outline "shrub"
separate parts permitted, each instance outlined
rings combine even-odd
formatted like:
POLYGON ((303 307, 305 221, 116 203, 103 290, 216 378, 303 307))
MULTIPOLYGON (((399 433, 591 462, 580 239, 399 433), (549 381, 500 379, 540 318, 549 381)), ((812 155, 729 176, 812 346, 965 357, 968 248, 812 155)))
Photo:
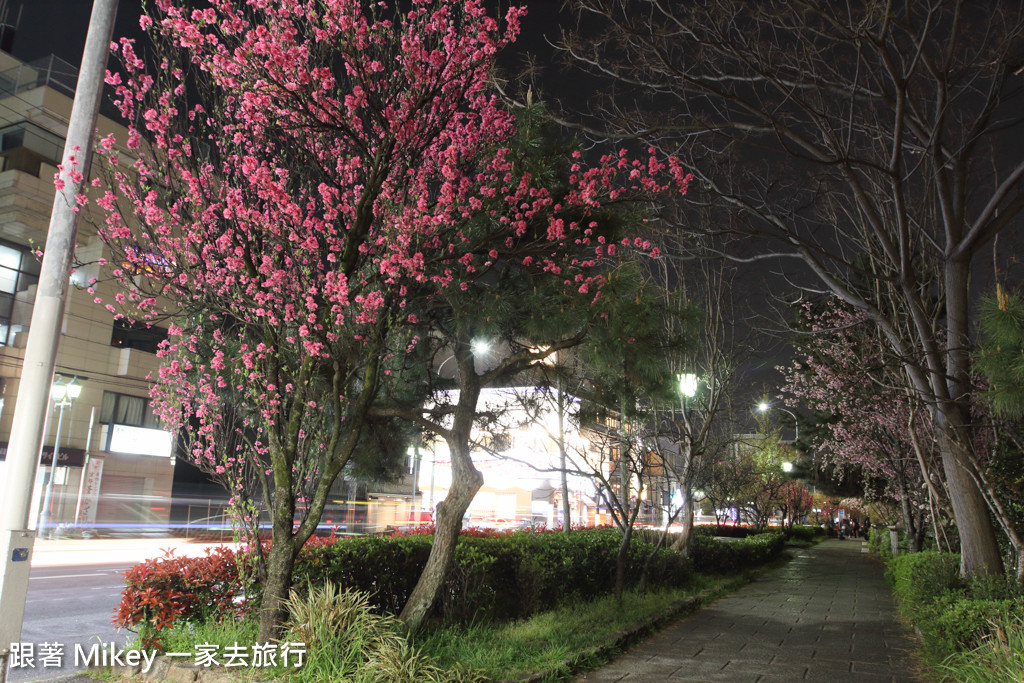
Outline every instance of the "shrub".
MULTIPOLYGON (((614 590, 616 562, 621 536, 615 528, 580 529, 571 534, 523 532, 503 533, 472 532, 460 539, 452 571, 435 608, 436 616, 449 620, 500 620, 526 617, 538 611, 606 595, 614 590)), ((170 554, 138 565, 126 574, 127 587, 114 622, 120 626, 140 629, 150 646, 157 632, 178 622, 218 618, 241 611, 236 601, 244 592, 237 568, 241 557, 221 547, 206 558, 177 558, 170 554)), ((300 597, 312 587, 330 583, 368 594, 368 609, 378 615, 397 614, 405 604, 426 563, 433 537, 414 534, 391 538, 318 539, 307 544, 298 556, 292 579, 300 597)), ((637 585, 645 562, 650 561, 647 584, 651 590, 686 586, 695 570, 718 573, 733 572, 765 562, 775 556, 784 546, 784 534, 774 532, 728 541, 698 536, 690 557, 665 548, 653 553, 655 545, 633 538, 627 558, 627 589, 637 585)), ((258 602, 258 586, 247 586, 246 605, 258 602)))
POLYGON ((917 553, 901 555, 892 559, 886 572, 886 578, 893 587, 893 591, 903 610, 910 613, 927 606, 935 601, 947 591, 964 588, 959 573, 960 556, 947 553, 929 551, 917 553))
POLYGON ((330 581, 338 585, 363 591, 372 595, 372 605, 377 613, 398 613, 407 600, 426 562, 432 543, 432 536, 410 535, 397 538, 363 537, 340 540, 335 538, 305 546, 299 555, 293 573, 293 584, 299 587, 322 581, 330 581))
POLYGON ((888 528, 883 526, 871 526, 868 532, 868 544, 870 551, 874 553, 886 561, 892 558, 891 545, 888 528))
POLYGON ((959 651, 974 649, 995 636, 999 624, 1024 617, 1024 609, 1017 600, 1009 599, 996 600, 965 597, 959 592, 946 592, 917 615, 917 623, 922 633, 926 651, 934 658, 943 658, 959 651))
MULTIPOLYGON (((616 559, 621 536, 616 529, 580 529, 571 534, 522 532, 488 534, 477 531, 460 538, 453 568, 436 609, 439 617, 451 620, 520 618, 574 600, 588 600, 613 591, 616 559)), ((417 580, 430 550, 431 536, 417 534, 387 539, 351 539, 302 551, 294 574, 298 585, 326 580, 371 593, 371 605, 379 613, 400 611, 417 580)), ((679 553, 662 548, 652 559, 648 584, 653 588, 683 586, 693 574, 690 561, 679 553)), ((639 579, 640 568, 654 546, 639 539, 633 539, 627 561, 628 575, 633 582, 639 579)))
POLYGON ((169 549, 162 558, 149 559, 125 571, 125 589, 112 621, 116 626, 138 632, 144 647, 160 647, 159 631, 179 622, 216 620, 239 614, 245 604, 241 601, 245 588, 239 573, 239 563, 233 551, 224 547, 209 548, 205 557, 192 558, 175 556, 169 549))
POLYGON ((690 553, 695 571, 708 573, 732 573, 763 564, 776 556, 783 550, 785 543, 785 534, 775 531, 755 535, 747 538, 727 541, 721 541, 702 535, 695 538, 690 553))
POLYGON ((694 527, 695 535, 701 536, 709 536, 725 538, 745 538, 749 536, 764 532, 766 529, 759 529, 755 527, 728 525, 719 525, 698 525, 694 527))
POLYGON ((785 533, 787 540, 793 540, 808 543, 812 542, 823 537, 826 531, 819 526, 794 525, 785 529, 785 533))

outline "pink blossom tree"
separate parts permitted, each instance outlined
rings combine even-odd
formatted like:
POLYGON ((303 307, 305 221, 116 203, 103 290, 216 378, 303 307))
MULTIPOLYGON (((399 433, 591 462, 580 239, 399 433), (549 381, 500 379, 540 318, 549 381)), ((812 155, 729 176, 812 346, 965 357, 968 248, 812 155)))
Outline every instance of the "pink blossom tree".
POLYGON ((205 10, 188 11, 179 3, 160 0, 155 17, 140 20, 154 40, 159 69, 148 69, 128 39, 114 46, 124 70, 109 75, 125 119, 136 124, 126 142, 138 158, 129 168, 111 153, 112 184, 98 202, 109 214, 101 235, 112 253, 113 273, 124 288, 114 303, 141 321, 173 318, 154 394, 161 419, 190 436, 190 457, 218 471, 234 471, 241 487, 246 472, 253 476, 271 516, 272 531, 261 605, 260 640, 278 634, 295 556, 318 524, 331 484, 361 447, 370 408, 398 357, 408 281, 424 278, 424 241, 440 253, 450 242, 439 228, 500 188, 506 167, 500 149, 514 123, 485 90, 496 52, 516 35, 522 10, 510 9, 502 30, 477 1, 414 2, 406 14, 377 4, 367 13, 359 1, 261 3, 214 2, 205 10), (239 425, 224 424, 229 403, 239 413, 239 425), (463 170, 482 157, 475 177, 463 170), (228 447, 226 434, 239 437, 228 447))
POLYGON ((823 457, 840 469, 852 467, 864 473, 870 480, 881 484, 880 497, 900 504, 912 549, 920 549, 925 529, 924 522, 939 510, 951 516, 935 448, 935 437, 928 413, 905 387, 894 364, 887 362, 884 345, 871 331, 872 323, 863 315, 830 299, 827 306, 816 307, 805 303, 802 313, 811 333, 798 347, 797 357, 785 371, 786 381, 784 388, 792 405, 796 401, 828 416, 824 422, 824 435, 816 445, 823 457))
POLYGON ((791 528, 797 520, 812 510, 814 504, 814 500, 810 492, 801 482, 790 480, 783 484, 778 495, 778 506, 781 512, 783 521, 791 528))
MULTIPOLYGON (((510 8, 502 26, 484 11, 482 0, 413 0, 405 10, 350 0, 269 3, 216 0, 203 10, 188 11, 178 1, 158 0, 156 17, 140 21, 156 44, 157 69, 148 68, 128 39, 114 45, 124 70, 109 75, 124 117, 135 124, 126 142, 137 159, 129 167, 113 153, 113 140, 105 140, 111 182, 97 202, 108 212, 101 233, 123 291, 107 306, 138 321, 173 320, 153 395, 161 418, 187 438, 190 458, 233 479, 239 497, 254 488, 271 515, 271 545, 265 559, 259 637, 262 642, 278 635, 295 557, 318 525, 333 481, 367 446, 367 432, 379 420, 396 418, 374 410, 399 370, 416 361, 422 330, 418 317, 435 302, 465 291, 542 225, 536 251, 521 258, 520 266, 549 276, 592 303, 601 293, 600 260, 616 248, 599 239, 585 215, 602 201, 685 187, 686 178, 676 162, 635 162, 613 155, 587 170, 577 158, 571 169, 572 190, 557 200, 516 163, 508 148, 516 123, 487 90, 495 54, 516 36, 523 9, 510 8), (491 225, 488 241, 475 240, 472 225, 491 225)), ((463 441, 476 408, 471 390, 455 414, 455 434, 463 441)), ((473 367, 465 329, 454 337, 459 369, 473 367)))

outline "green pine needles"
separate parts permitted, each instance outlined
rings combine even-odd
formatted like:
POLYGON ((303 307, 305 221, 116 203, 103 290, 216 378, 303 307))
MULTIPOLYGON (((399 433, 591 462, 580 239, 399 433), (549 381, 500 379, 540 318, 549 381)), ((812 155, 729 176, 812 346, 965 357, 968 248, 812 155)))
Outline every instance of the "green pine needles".
POLYGON ((1018 293, 1008 294, 998 287, 996 295, 982 300, 980 351, 977 355, 977 366, 989 381, 989 388, 986 394, 996 412, 1010 418, 1024 417, 1024 298, 1018 293))

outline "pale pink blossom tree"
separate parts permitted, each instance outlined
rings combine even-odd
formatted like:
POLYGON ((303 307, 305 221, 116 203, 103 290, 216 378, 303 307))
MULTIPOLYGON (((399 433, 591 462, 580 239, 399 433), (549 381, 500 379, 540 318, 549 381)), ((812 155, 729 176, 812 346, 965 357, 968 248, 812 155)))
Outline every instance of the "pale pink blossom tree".
POLYGON ((872 324, 865 316, 831 299, 825 305, 816 307, 806 302, 802 311, 810 334, 801 338, 796 359, 784 370, 786 382, 783 388, 791 405, 797 402, 829 417, 823 422, 824 436, 815 444, 824 459, 836 465, 839 472, 848 467, 860 470, 868 480, 882 484, 878 496, 899 503, 913 550, 919 549, 925 529, 924 523, 937 509, 948 510, 940 468, 936 465, 935 438, 928 414, 905 388, 898 376, 900 369, 885 358, 885 347, 871 330, 872 324))

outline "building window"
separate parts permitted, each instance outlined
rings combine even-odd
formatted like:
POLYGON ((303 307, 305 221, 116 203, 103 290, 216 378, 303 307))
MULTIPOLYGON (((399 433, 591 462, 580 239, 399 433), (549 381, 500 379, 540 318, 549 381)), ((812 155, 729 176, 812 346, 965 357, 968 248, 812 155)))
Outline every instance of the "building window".
MULTIPOLYGON (((23 325, 11 323, 19 293, 24 292, 38 283, 40 263, 28 248, 0 240, 0 345, 6 345, 10 343, 15 333, 23 329, 23 325)), ((26 322, 29 314, 26 310, 23 316, 26 322)))
POLYGON ((162 328, 152 326, 148 327, 142 323, 134 323, 117 318, 113 324, 111 343, 114 347, 135 349, 149 353, 156 353, 161 342, 167 338, 167 331, 162 328))
POLYGON ((159 422, 151 409, 151 401, 146 398, 104 391, 100 415, 100 423, 124 425, 147 428, 160 428, 159 422))

